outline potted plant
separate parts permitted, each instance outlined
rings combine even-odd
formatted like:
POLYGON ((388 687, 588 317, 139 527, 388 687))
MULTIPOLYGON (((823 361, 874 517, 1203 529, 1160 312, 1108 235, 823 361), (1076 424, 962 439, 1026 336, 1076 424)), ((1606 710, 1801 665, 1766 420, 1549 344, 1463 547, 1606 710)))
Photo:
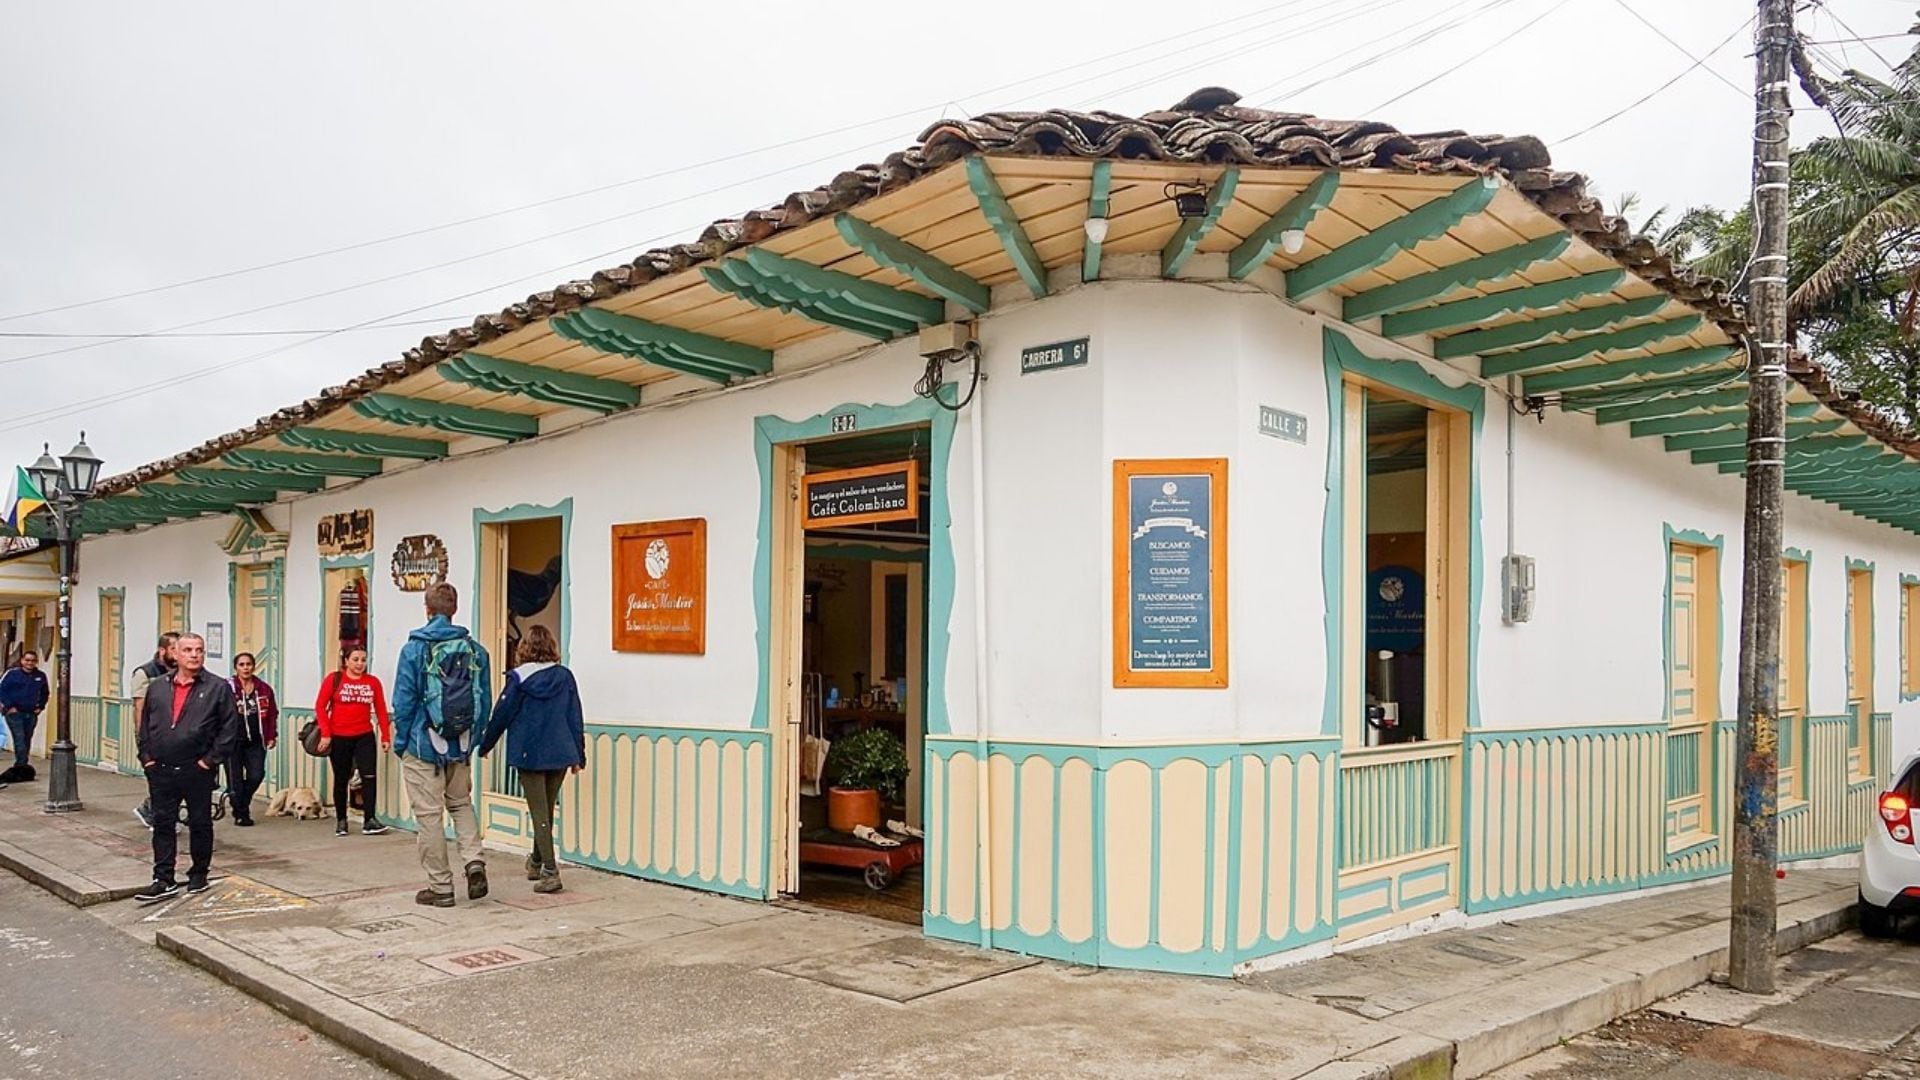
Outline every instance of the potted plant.
POLYGON ((897 804, 902 800, 910 766, 902 742, 888 731, 877 727, 866 729, 832 744, 823 770, 831 786, 828 792, 828 820, 830 828, 842 832, 852 832, 859 824, 878 829, 883 819, 883 805, 897 804))

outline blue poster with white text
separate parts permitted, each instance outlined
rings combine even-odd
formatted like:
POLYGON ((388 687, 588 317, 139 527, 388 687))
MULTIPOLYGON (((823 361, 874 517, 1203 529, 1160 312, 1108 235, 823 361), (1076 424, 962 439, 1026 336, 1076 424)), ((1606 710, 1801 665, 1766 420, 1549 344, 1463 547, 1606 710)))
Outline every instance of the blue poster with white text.
POLYGON ((1216 539, 1209 534, 1213 504, 1212 477, 1205 474, 1136 475, 1129 478, 1129 668, 1133 671, 1207 672, 1214 669, 1212 630, 1213 612, 1212 545, 1216 539))

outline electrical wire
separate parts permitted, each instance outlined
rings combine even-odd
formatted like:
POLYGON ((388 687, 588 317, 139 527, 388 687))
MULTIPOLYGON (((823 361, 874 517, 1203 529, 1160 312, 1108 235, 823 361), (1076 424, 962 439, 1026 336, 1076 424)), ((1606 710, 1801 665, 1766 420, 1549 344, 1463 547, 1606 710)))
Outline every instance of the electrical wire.
MULTIPOLYGON (((0 331, 0 339, 131 339, 136 338, 173 339, 195 339, 316 335, 343 331, 355 328, 306 328, 302 329, 271 329, 216 331, 187 331, 176 333, 129 331, 68 332, 64 331, 0 331)), ((447 318, 459 318, 457 312, 437 317, 386 323, 377 323, 357 329, 379 329, 427 325, 444 325, 447 318)))
POLYGON ((1613 1, 1635 19, 1688 58, 1696 61, 1719 81, 1731 89, 1744 100, 1750 99, 1751 91, 1737 84, 1718 71, 1706 65, 1704 59, 1698 56, 1623 0, 1613 1))
MULTIPOLYGON (((1367 68, 1416 46, 1425 44, 1453 30, 1468 24, 1493 11, 1511 4, 1515 0, 1487 0, 1482 5, 1439 26, 1424 31, 1406 40, 1392 44, 1338 71, 1290 88, 1267 99, 1268 104, 1277 105, 1320 86, 1367 68)), ((1344 55, 1358 50, 1350 49, 1344 55)))
MULTIPOLYGON (((1386 56, 1402 52, 1409 46, 1425 39, 1433 31, 1420 31, 1422 27, 1437 20, 1446 19, 1453 13, 1449 5, 1442 4, 1424 16, 1396 27, 1391 35, 1410 34, 1406 39, 1394 42, 1382 51, 1338 72, 1285 89, 1289 84, 1378 43, 1380 38, 1368 37, 1343 50, 1324 56, 1315 64, 1294 68, 1281 78, 1257 88, 1246 96, 1251 100, 1257 100, 1260 106, 1269 108, 1304 91, 1368 66, 1386 56)), ((1469 18, 1494 6, 1507 3, 1512 0, 1489 0, 1482 7, 1464 17, 1469 18)), ((1457 20, 1438 28, 1443 31, 1457 24, 1457 20)))
POLYGON ((1582 137, 1606 125, 1643 105, 1681 80, 1723 49, 1752 24, 1756 16, 1750 15, 1721 41, 1710 50, 1669 79, 1633 102, 1589 125, 1555 141, 1562 145, 1582 137))
POLYGON ((1376 114, 1405 98, 1464 68, 1520 35, 1537 24, 1566 6, 1572 0, 1561 0, 1478 51, 1458 62, 1452 62, 1437 74, 1366 110, 1367 115, 1376 114))
POLYGON ((1848 24, 1823 0, 1814 0, 1815 5, 1828 15, 1837 24, 1885 65, 1890 72, 1898 70, 1898 65, 1889 60, 1872 45, 1867 37, 1861 35, 1848 24))

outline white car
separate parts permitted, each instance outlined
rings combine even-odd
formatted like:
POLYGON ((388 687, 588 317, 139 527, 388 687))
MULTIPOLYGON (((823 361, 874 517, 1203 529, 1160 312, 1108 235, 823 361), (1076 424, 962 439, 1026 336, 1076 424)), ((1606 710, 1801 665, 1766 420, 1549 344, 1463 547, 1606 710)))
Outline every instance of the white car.
POLYGON ((1865 935, 1879 937, 1891 935, 1897 917, 1920 912, 1920 844, 1916 844, 1916 831, 1920 829, 1920 752, 1916 752, 1904 760, 1894 772, 1895 781, 1880 795, 1873 819, 1868 824, 1863 844, 1859 898, 1859 927, 1865 935))

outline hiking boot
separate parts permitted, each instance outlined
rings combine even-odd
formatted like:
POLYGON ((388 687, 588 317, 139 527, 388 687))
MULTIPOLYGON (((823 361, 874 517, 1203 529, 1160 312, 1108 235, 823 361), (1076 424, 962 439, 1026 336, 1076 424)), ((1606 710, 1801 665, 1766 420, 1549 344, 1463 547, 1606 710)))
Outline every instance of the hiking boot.
POLYGON ((337 821, 334 833, 335 837, 344 837, 349 835, 349 827, 346 820, 342 819, 337 821))
POLYGON ((450 908, 455 906, 455 899, 452 892, 441 893, 429 888, 417 891, 415 898, 416 905, 450 908))
POLYGON ((171 898, 179 894, 181 887, 177 882, 164 882, 157 879, 150 885, 134 895, 133 899, 137 902, 143 904, 150 904, 171 898))
POLYGON ((362 835, 379 835, 389 831, 391 827, 382 821, 370 819, 363 824, 362 835))
POLYGON ((530 881, 538 881, 541 877, 541 866, 536 855, 530 853, 525 862, 526 879, 530 881))
POLYGON ((563 888, 560 877, 556 868, 546 868, 541 873, 537 882, 533 887, 532 891, 537 894, 548 894, 561 892, 563 888))
POLYGON ((467 894, 470 900, 477 900, 487 896, 489 889, 485 864, 482 860, 476 859, 465 864, 465 874, 467 885, 467 894))

